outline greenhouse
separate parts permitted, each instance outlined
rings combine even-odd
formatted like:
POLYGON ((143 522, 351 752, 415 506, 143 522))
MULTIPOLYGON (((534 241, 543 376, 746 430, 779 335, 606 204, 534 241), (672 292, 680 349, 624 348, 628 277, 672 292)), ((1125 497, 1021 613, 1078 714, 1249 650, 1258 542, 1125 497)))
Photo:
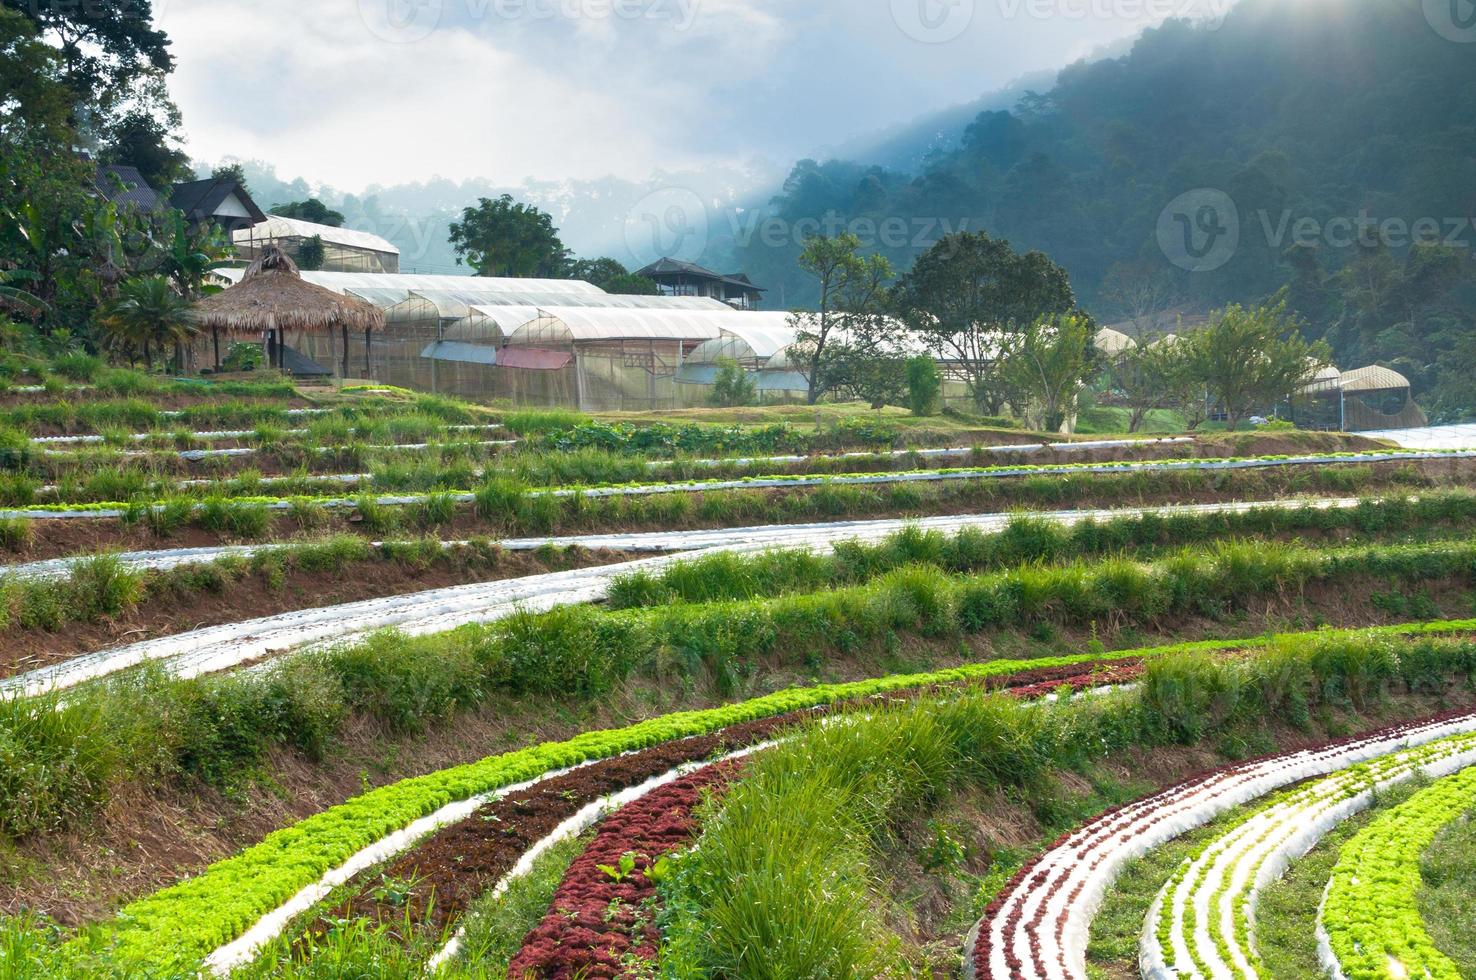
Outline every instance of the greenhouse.
POLYGON ((502 394, 524 404, 573 404, 585 410, 631 410, 667 408, 681 404, 675 376, 686 358, 702 343, 717 339, 734 319, 765 315, 699 308, 672 308, 668 303, 665 308, 629 308, 547 307, 510 334, 499 358, 499 373, 507 387, 502 394))
POLYGON ((791 314, 781 313, 742 314, 724 327, 724 335, 698 346, 682 366, 675 380, 684 385, 710 385, 714 383, 721 363, 730 360, 747 370, 760 392, 803 392, 808 390, 808 382, 803 374, 790 368, 786 351, 796 342, 797 332, 791 314))
POLYGON ((398 273, 400 250, 381 236, 348 228, 321 224, 275 215, 267 215, 266 220, 251 227, 234 230, 232 237, 238 256, 249 260, 258 257, 266 246, 273 244, 301 264, 304 246, 314 242, 321 245, 319 269, 350 273, 398 273))

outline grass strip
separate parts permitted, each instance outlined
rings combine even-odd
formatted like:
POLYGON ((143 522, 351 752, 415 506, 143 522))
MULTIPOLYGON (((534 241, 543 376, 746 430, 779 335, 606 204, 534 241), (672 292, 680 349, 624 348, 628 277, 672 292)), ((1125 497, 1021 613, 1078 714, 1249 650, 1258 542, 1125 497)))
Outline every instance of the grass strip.
POLYGON ((1300 532, 1347 532, 1357 535, 1408 534, 1445 523, 1462 530, 1476 515, 1476 493, 1460 489, 1412 497, 1366 498, 1353 507, 1326 507, 1314 505, 1264 505, 1241 511, 1150 513, 1081 520, 1069 525, 1045 516, 1018 514, 998 533, 966 528, 953 534, 910 528, 876 542, 837 541, 832 554, 780 548, 758 554, 720 553, 696 557, 653 572, 637 571, 615 579, 607 599, 613 608, 651 607, 678 602, 728 601, 803 592, 863 582, 911 564, 930 564, 951 573, 971 573, 1030 562, 1057 562, 1100 555, 1142 552, 1235 537, 1269 537, 1300 532))
POLYGON ((1417 897, 1421 917, 1436 947, 1452 961, 1463 976, 1476 976, 1476 795, 1472 795, 1470 809, 1442 829, 1420 859, 1422 886, 1417 897))

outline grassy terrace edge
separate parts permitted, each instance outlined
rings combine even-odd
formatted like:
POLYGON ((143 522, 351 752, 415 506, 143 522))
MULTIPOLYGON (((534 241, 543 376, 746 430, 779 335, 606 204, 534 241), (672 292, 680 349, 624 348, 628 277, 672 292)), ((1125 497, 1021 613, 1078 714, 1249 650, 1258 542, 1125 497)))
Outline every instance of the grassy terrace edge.
MULTIPOLYGON (((596 495, 609 492, 645 490, 676 492, 732 489, 751 484, 781 489, 785 486, 843 485, 868 481, 901 481, 907 479, 967 479, 973 477, 1022 477, 1098 473, 1163 472, 1191 469, 1238 469, 1282 465, 1315 465, 1367 462, 1414 462, 1427 460, 1476 458, 1476 450, 1389 450, 1285 455, 1084 463, 1001 465, 817 476, 801 474, 756 475, 703 481, 617 483, 561 486, 535 489, 518 486, 507 488, 528 496, 596 495)), ((134 500, 5 509, 1 513, 12 516, 36 516, 117 512, 140 506, 163 506, 162 502, 134 500)), ((233 505, 285 506, 290 502, 310 505, 355 506, 359 497, 341 495, 299 495, 288 497, 244 496, 229 498, 233 505)), ((381 505, 421 501, 437 493, 471 501, 481 491, 466 489, 373 497, 381 505)), ((206 504, 191 502, 196 510, 206 504)))
POLYGON ((1033 669, 1181 653, 1269 649, 1279 644, 1343 638, 1409 638, 1476 631, 1476 618, 1368 629, 1328 630, 1028 660, 1001 660, 932 672, 787 690, 719 708, 673 713, 620 729, 584 733, 567 741, 539 745, 389 785, 350 800, 269 835, 260 843, 214 865, 199 875, 126 906, 114 922, 94 927, 64 946, 64 955, 80 966, 92 955, 106 955, 110 961, 172 971, 191 971, 213 949, 239 936, 256 920, 356 852, 445 805, 538 776, 543 773, 752 720, 847 700, 937 685, 973 681, 1033 669))

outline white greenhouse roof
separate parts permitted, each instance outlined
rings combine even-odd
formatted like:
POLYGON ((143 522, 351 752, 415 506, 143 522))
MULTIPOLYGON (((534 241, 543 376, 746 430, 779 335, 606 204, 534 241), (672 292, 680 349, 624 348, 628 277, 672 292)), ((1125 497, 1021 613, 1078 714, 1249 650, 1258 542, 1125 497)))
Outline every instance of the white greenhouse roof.
POLYGON ((395 255, 400 255, 400 250, 386 239, 373 233, 335 226, 321 224, 275 215, 268 215, 266 220, 251 227, 234 231, 232 237, 236 244, 261 243, 280 239, 320 237, 324 242, 344 247, 395 255))
MULTIPOLYGON (((416 291, 464 292, 490 296, 512 293, 535 293, 562 296, 588 296, 609 297, 601 289, 587 282, 576 280, 378 273, 316 272, 301 272, 304 280, 340 293, 363 289, 416 291)), ((214 269, 215 274, 233 283, 239 282, 245 271, 240 268, 214 269)))
POLYGON ((616 341, 620 339, 672 339, 676 341, 708 341, 722 337, 723 332, 762 332, 788 320, 789 313, 743 313, 737 310, 692 310, 688 308, 650 308, 542 307, 537 322, 527 323, 519 331, 531 332, 556 331, 562 326, 573 341, 616 341))

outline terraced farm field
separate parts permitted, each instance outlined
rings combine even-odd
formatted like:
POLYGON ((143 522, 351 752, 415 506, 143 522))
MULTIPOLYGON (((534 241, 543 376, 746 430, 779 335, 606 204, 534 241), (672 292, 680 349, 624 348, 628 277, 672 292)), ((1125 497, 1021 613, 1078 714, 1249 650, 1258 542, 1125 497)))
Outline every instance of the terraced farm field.
POLYGON ((391 389, 303 391, 279 385, 134 383, 118 372, 105 389, 10 391, 0 410, 0 977, 972 977, 1476 977, 1471 910, 1476 763, 1476 450, 1411 450, 1356 437, 1308 433, 1066 441, 961 422, 820 412, 609 423, 566 413, 504 411, 391 389))

